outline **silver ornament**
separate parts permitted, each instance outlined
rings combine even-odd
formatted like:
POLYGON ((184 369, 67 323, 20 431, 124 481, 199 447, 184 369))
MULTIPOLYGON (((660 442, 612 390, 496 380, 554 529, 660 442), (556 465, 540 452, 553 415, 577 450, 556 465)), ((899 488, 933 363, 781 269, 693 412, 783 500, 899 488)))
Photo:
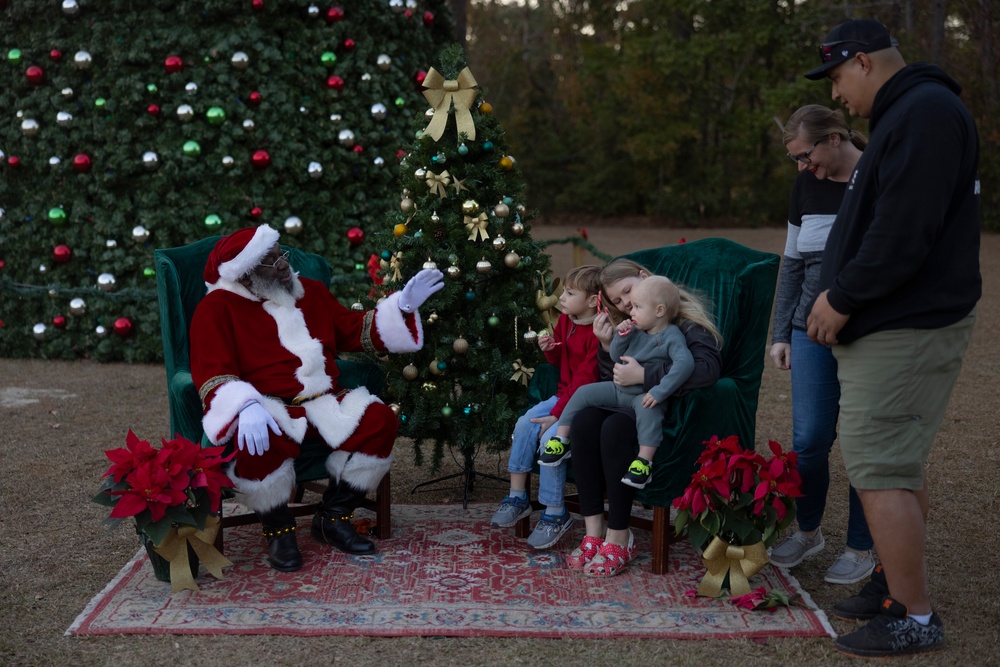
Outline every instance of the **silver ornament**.
POLYGON ((290 234, 295 235, 301 233, 303 226, 303 222, 298 216, 289 216, 284 222, 284 230, 290 234))
POLYGON ((53 167, 55 167, 61 164, 61 159, 57 156, 53 156, 49 158, 49 165, 53 167))
POLYGON ((189 94, 195 94, 198 90, 198 85, 194 82, 188 82, 185 87, 185 91, 189 94))
POLYGON ((151 170, 157 168, 159 160, 156 152, 150 151, 145 151, 142 157, 143 166, 151 170))
POLYGON ((138 225, 133 228, 132 232, 132 236, 135 241, 139 243, 143 243, 147 241, 150 237, 150 233, 143 225, 138 225))
POLYGON ((54 289, 49 289, 48 292, 48 296, 53 299, 55 299, 59 298, 59 294, 58 290, 54 289))
POLYGON ((479 273, 489 273, 492 269, 492 264, 484 257, 481 261, 477 262, 476 268, 479 273))
POLYGON ((70 87, 66 87, 61 90, 61 93, 65 98, 70 99, 74 96, 74 90, 70 87))
POLYGON ((241 70, 245 70, 249 65, 249 56, 245 52, 239 51, 234 53, 231 59, 233 66, 241 70))
POLYGON ((355 146, 355 135, 352 131, 348 129, 343 129, 338 134, 338 140, 341 145, 349 148, 355 146))
POLYGON ((427 171, 423 168, 419 168, 414 171, 414 177, 419 180, 425 180, 427 177, 427 171))
POLYGON ((187 104, 182 104, 177 108, 176 113, 178 117, 181 121, 191 121, 194 115, 194 111, 192 106, 187 104))
POLYGON ((405 9, 404 0, 390 0, 389 5, 390 9, 395 13, 402 13, 405 9))
POLYGON ((453 265, 446 268, 446 275, 450 278, 455 279, 461 276, 461 269, 457 266, 453 265))
POLYGON ((373 161, 373 165, 376 167, 383 167, 385 163, 385 162, 384 158, 380 157, 376 157, 373 161))
POLYGON ((107 239, 106 242, 106 248, 111 249, 116 248, 117 246, 117 241, 114 239, 107 239))
POLYGON ((242 124, 244 130, 249 131, 253 131, 255 127, 254 121, 250 119, 245 119, 242 124))
POLYGON ((106 337, 108 332, 106 328, 102 325, 97 325, 95 328, 95 334, 99 337, 106 337))
POLYGON ((15 115, 18 120, 23 120, 24 118, 24 114, 23 110, 18 110, 15 115))
POLYGON ((371 114, 374 119, 379 121, 384 120, 387 116, 387 107, 382 103, 376 103, 371 106, 371 114))
POLYGON ((92 64, 92 56, 87 51, 78 51, 74 56, 74 64, 77 69, 82 70, 88 69, 92 64))
POLYGON ((495 216, 501 218, 506 218, 509 214, 509 207, 501 201, 494 207, 493 211, 495 216))
POLYGON ((433 117, 435 113, 435 109, 433 108, 428 108, 425 112, 425 118, 429 119, 433 117))
POLYGON ((307 10, 307 15, 311 18, 316 18, 320 16, 320 8, 314 4, 310 4, 307 10))
POLYGON ((356 302, 351 305, 351 309, 355 311, 364 311, 365 309, 364 305, 360 302, 356 302))
POLYGON ((84 298, 76 297, 71 300, 69 304, 69 310, 70 314, 78 316, 86 313, 86 304, 84 298))
POLYGON ((73 119, 72 113, 65 112, 59 111, 56 116, 56 123, 61 127, 68 127, 71 123, 73 119))
POLYGON ((33 328, 33 335, 35 339, 40 341, 45 339, 45 336, 47 328, 44 323, 36 323, 33 328))
POLYGON ((423 263, 422 268, 425 269, 437 269, 437 264, 430 258, 429 257, 427 261, 423 263))
POLYGON ((0 209, 0 222, 2 222, 4 220, 6 212, 5 209, 1 208, 0 209))
POLYGON ((406 5, 407 9, 415 10, 418 6, 416 0, 406 0, 406 5))
POLYGON ((62 5, 62 9, 63 13, 69 16, 77 16, 80 11, 80 7, 77 0, 63 0, 62 5))
POLYGON ((379 54, 377 58, 376 62, 379 68, 385 71, 389 70, 392 64, 392 60, 390 56, 386 54, 379 54))
POLYGON ((222 158, 222 165, 228 169, 233 167, 235 163, 234 157, 227 155, 222 158))
POLYGON ((537 343, 538 335, 535 331, 529 328, 529 330, 522 335, 526 344, 532 345, 537 343))
POLYGON ((361 81, 364 82, 369 82, 373 79, 371 74, 366 72, 361 77, 361 81))
POLYGON ((309 163, 307 170, 310 177, 314 179, 317 179, 321 177, 323 173, 323 167, 321 163, 314 161, 309 163))
POLYGON ((44 264, 40 264, 38 268, 39 274, 43 274, 47 273, 47 266, 44 264))
POLYGON ((330 121, 335 125, 340 123, 343 119, 342 115, 340 114, 331 114, 330 117, 330 121))
POLYGON ((107 273, 101 273, 97 279, 97 285, 102 291, 109 292, 113 291, 116 286, 116 280, 113 274, 107 273))
POLYGON ((24 135, 28 137, 33 137, 37 135, 40 129, 39 123, 33 119, 24 119, 21 124, 21 130, 24 135))
POLYGON ((506 240, 502 236, 498 236, 493 239, 492 244, 493 248, 497 251, 501 251, 505 249, 506 245, 506 240))

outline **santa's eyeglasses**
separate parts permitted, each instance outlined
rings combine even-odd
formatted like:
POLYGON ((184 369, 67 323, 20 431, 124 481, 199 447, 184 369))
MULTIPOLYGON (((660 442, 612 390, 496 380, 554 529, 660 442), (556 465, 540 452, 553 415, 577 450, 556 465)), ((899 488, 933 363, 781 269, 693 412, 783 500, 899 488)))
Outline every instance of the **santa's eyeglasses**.
POLYGON ((261 266, 266 268, 277 269, 280 262, 289 263, 290 251, 285 251, 276 259, 271 263, 262 262, 261 266))

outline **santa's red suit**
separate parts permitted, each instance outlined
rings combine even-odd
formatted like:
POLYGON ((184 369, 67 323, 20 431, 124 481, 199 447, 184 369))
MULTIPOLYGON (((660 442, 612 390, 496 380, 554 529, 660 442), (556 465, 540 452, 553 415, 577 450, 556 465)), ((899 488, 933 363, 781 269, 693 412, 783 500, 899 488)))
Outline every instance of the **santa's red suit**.
POLYGON ((190 329, 192 375, 204 405, 203 429, 214 444, 222 444, 237 436, 240 411, 251 402, 257 401, 278 424, 282 435, 270 434, 268 451, 254 456, 239 448, 231 475, 248 506, 260 513, 285 504, 295 481, 293 461, 305 436, 319 435, 331 449, 326 465, 332 479, 362 492, 373 490, 390 467, 398 423, 392 411, 363 387, 347 391, 338 385, 337 352, 411 352, 422 348, 423 332, 419 318, 401 311, 397 303, 399 292, 388 297, 374 310, 359 312, 344 307, 321 282, 301 278, 301 291, 283 302, 258 298, 237 281, 256 266, 277 241, 278 233, 266 226, 239 231, 219 241, 204 271, 208 292, 196 309, 190 329))

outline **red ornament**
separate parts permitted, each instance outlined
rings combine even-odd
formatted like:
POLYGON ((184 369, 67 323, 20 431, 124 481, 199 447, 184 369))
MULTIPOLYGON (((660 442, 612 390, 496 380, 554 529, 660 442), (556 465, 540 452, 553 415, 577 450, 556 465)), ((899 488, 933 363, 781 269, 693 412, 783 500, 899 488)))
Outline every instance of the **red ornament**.
POLYGON ((62 264, 69 262, 72 256, 72 251, 66 244, 61 244, 54 247, 52 255, 55 262, 62 264))
POLYGON ((21 161, 19 157, 11 155, 7 159, 8 165, 12 168, 17 168, 21 166, 21 161))
POLYGON ((66 329, 67 321, 65 316, 60 315, 53 317, 52 322, 53 326, 58 329, 66 329))
POLYGON ((264 0, 252 0, 251 6, 254 12, 262 12, 264 9, 264 0))
POLYGON ((412 18, 412 11, 409 9, 405 9, 404 14, 405 18, 408 19, 412 18))
POLYGON ((353 51, 356 45, 355 40, 348 38, 346 38, 343 43, 343 48, 347 51, 353 51))
POLYGON ((359 155, 364 151, 363 147, 359 144, 355 144, 352 149, 355 154, 359 154, 359 155))
POLYGON ((133 323, 131 319, 127 317, 123 317, 116 319, 113 325, 113 329, 115 334, 121 337, 126 337, 131 334, 133 327, 133 323))
POLYGON ((54 62, 61 62, 63 56, 62 52, 58 49, 52 49, 49 55, 50 59, 54 62))
POLYGON ((327 88, 333 90, 338 91, 342 91, 344 87, 344 80, 340 76, 332 75, 327 79, 326 84, 327 88))
POLYGON ((427 72, 423 70, 419 70, 414 76, 414 81, 418 86, 422 85, 426 78, 427 72))
POLYGON ((344 11, 341 7, 335 6, 328 9, 325 20, 329 24, 331 24, 342 21, 344 18, 344 11))
POLYGON ((425 11, 423 15, 423 23, 425 27, 429 28, 433 27, 435 17, 432 11, 425 11))
POLYGON ((157 117, 160 113, 160 107, 156 104, 150 104, 147 108, 147 113, 151 116, 157 117))
POLYGON ((347 237, 351 246, 359 246, 364 240, 365 235, 363 230, 358 227, 352 227, 347 232, 347 237))
POLYGON ((262 102, 262 95, 257 91, 252 91, 249 95, 248 99, 250 104, 257 106, 262 102))
POLYGON ((34 85, 41 85, 45 80, 45 72, 41 67, 34 65, 27 67, 26 74, 26 78, 29 84, 34 85))
POLYGON ((90 171, 92 166, 91 158, 86 153, 80 153, 73 157, 73 169, 79 173, 86 173, 90 171))
POLYGON ((270 164, 271 158, 268 152, 264 150, 257 150, 252 154, 251 161, 254 168, 261 169, 266 169, 270 164))
POLYGON ((5 262, 4 260, 0 260, 0 270, 4 269, 5 267, 5 262))
POLYGON ((405 149, 398 149, 396 153, 397 162, 398 161, 400 161, 406 157, 408 153, 405 149))
POLYGON ((170 55, 165 60, 165 68, 167 73, 177 73, 183 71, 183 61, 178 55, 170 55))
POLYGON ((262 208, 258 206, 254 206, 250 211, 250 217, 254 220, 258 220, 262 217, 263 213, 262 208))

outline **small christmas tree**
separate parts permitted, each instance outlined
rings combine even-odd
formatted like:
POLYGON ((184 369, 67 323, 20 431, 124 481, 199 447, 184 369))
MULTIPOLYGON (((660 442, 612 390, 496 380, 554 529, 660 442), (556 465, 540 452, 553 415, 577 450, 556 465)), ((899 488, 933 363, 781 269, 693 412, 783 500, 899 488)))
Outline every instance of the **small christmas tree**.
MULTIPOLYGON (((423 85, 432 107, 418 122, 422 131, 403 162, 400 202, 377 239, 384 244, 381 257, 385 278, 381 293, 397 290, 421 268, 435 266, 444 272, 446 288, 431 298, 422 310, 426 343, 420 353, 390 356, 387 362, 389 391, 400 415, 401 435, 415 438, 417 463, 422 462, 421 442, 433 442, 433 468, 441 462, 445 444, 459 449, 468 465, 477 447, 508 448, 514 423, 527 404, 529 379, 540 356, 535 339, 544 324, 535 298, 543 295, 550 259, 532 238, 523 196, 524 182, 489 103, 484 98, 457 45, 443 52, 440 72, 431 68, 423 85)), ((551 303, 545 303, 546 312, 552 316, 551 303)))

